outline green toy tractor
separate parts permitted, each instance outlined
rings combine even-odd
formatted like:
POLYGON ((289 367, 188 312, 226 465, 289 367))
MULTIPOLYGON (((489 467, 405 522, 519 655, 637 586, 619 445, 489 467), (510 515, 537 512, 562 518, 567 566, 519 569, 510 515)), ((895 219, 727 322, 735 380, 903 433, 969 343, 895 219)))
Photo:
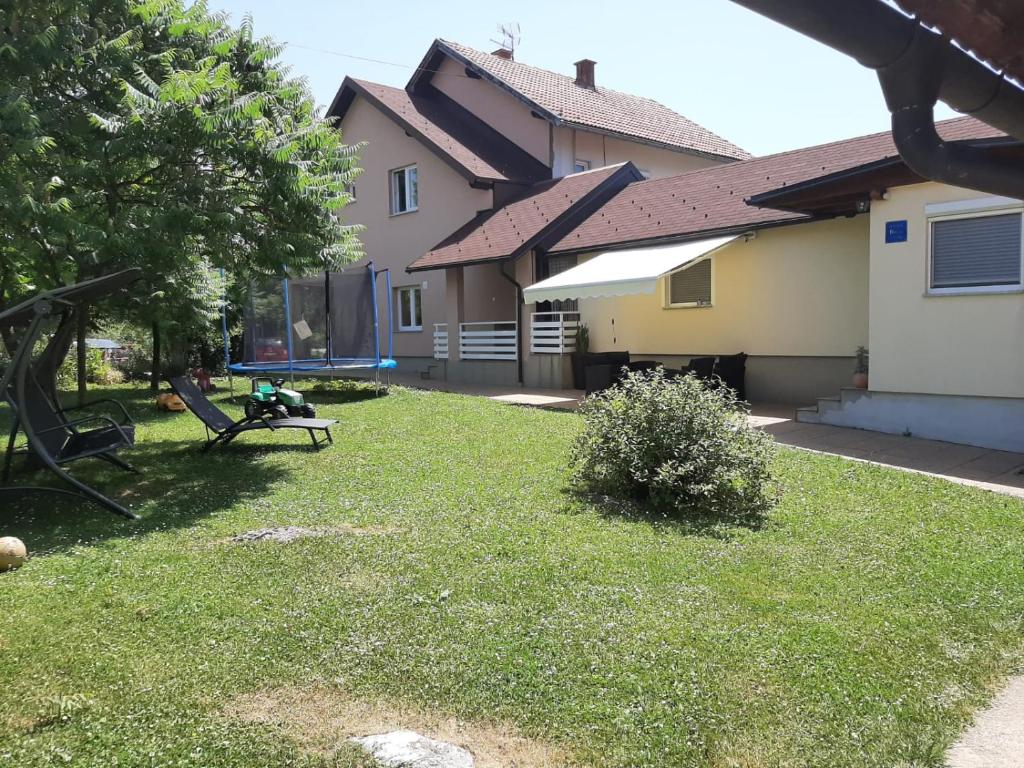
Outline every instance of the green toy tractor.
POLYGON ((261 418, 266 415, 273 419, 294 417, 315 418, 315 410, 313 406, 305 403, 302 394, 293 390, 283 388, 285 380, 281 378, 258 377, 251 380, 252 390, 244 406, 244 411, 247 418, 252 419, 261 418))

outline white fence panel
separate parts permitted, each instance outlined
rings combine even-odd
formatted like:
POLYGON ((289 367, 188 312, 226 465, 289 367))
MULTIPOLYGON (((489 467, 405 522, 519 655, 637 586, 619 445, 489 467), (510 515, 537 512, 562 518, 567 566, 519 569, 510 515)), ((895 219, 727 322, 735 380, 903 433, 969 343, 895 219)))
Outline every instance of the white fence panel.
POLYGON ((449 342, 448 327, 446 323, 434 324, 433 341, 434 359, 447 360, 449 357, 449 342))
POLYGON ((576 336, 579 325, 579 312, 549 312, 547 313, 532 313, 531 318, 530 351, 534 353, 564 354, 574 352, 576 336))
POLYGON ((494 321, 492 322, 483 322, 461 323, 459 331, 459 348, 460 358, 466 360, 518 360, 517 341, 517 325, 515 321, 494 321))

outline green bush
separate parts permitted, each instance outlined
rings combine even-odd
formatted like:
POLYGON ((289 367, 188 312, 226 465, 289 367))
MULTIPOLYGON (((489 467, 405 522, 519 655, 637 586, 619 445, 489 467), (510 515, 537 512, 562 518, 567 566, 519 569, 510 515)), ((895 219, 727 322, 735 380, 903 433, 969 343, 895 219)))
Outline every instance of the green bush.
MULTIPOLYGON (((122 383, 125 378, 123 372, 104 360, 101 350, 88 348, 86 356, 86 379, 88 383, 107 385, 122 383)), ((57 385, 59 389, 66 390, 76 389, 77 383, 77 356, 76 349, 72 347, 57 372, 57 385)))
POLYGON ((766 511, 774 501, 769 470, 774 451, 771 437, 746 422, 747 409, 728 388, 709 388, 694 376, 667 378, 663 370, 629 373, 618 385, 586 399, 580 408, 585 424, 575 443, 572 456, 574 482, 583 489, 639 500, 666 514, 683 515, 693 512, 734 517, 753 517, 766 511))

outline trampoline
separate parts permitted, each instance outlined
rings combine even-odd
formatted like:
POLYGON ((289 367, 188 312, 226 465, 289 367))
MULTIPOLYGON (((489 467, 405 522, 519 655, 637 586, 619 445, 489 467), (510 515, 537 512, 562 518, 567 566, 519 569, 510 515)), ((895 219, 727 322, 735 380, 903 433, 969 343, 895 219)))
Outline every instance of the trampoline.
POLYGON ((377 280, 384 276, 387 300, 387 317, 391 316, 391 294, 390 275, 387 270, 377 271, 371 263, 365 267, 342 272, 325 272, 312 277, 288 278, 252 286, 245 308, 243 326, 243 362, 231 362, 226 320, 224 324, 225 360, 229 371, 242 374, 338 375, 347 370, 373 370, 376 384, 381 385, 381 372, 388 373, 398 365, 393 358, 391 323, 387 324, 387 337, 382 345, 377 298, 377 280))

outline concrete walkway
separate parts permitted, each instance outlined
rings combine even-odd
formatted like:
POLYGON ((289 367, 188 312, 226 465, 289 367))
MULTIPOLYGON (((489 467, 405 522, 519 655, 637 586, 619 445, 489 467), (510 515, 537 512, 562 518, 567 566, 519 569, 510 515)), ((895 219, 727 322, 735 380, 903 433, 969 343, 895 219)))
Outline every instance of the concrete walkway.
POLYGON ((955 482, 1024 498, 1024 454, 870 431, 816 424, 805 424, 794 421, 792 408, 783 406, 754 405, 751 421, 773 435, 777 442, 798 448, 842 456, 943 478, 955 482))
POLYGON ((948 768, 1020 768, 1024 763, 1024 677, 1019 676, 1010 679, 1009 683, 997 697, 990 708, 978 713, 974 723, 962 734, 960 739, 948 752, 946 758, 948 768))

